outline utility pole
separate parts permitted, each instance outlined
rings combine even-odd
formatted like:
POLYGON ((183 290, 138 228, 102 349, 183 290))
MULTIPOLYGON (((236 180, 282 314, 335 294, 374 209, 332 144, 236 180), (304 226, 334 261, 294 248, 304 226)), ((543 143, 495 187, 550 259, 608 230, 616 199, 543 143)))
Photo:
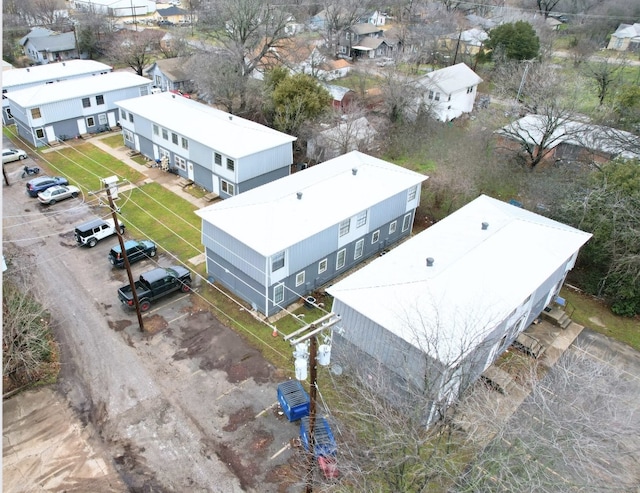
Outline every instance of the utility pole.
POLYGON ((289 340, 291 345, 295 347, 299 343, 310 340, 309 369, 310 380, 309 395, 310 399, 309 408, 309 448, 307 458, 307 477, 305 493, 312 493, 315 456, 315 432, 316 410, 317 388, 317 334, 325 330, 330 328, 340 320, 339 316, 330 313, 318 319, 314 322, 284 337, 285 341, 289 340))
POLYGON ((144 333, 144 326, 138 298, 132 273, 130 264, 127 255, 122 235, 117 216, 116 209, 111 192, 111 184, 105 182, 105 188, 112 216, 124 262, 124 266, 126 270, 130 286, 131 286, 133 298, 136 310, 140 331, 144 333))

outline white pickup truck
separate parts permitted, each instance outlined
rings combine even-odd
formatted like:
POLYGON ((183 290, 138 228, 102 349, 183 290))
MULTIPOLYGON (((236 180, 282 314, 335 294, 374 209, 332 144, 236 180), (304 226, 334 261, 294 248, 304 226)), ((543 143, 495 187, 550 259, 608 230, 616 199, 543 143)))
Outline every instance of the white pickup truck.
MULTIPOLYGON (((76 227, 74 233, 77 243, 81 245, 86 245, 93 248, 99 241, 116 233, 116 228, 113 219, 96 219, 80 225, 76 227)), ((123 234, 125 230, 125 225, 119 221, 118 225, 120 230, 120 234, 123 234)))

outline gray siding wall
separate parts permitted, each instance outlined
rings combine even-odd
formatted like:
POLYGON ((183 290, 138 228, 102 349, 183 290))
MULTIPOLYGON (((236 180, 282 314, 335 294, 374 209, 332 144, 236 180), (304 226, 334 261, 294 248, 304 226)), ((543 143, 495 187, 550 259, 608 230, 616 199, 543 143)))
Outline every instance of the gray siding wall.
POLYGON ((236 171, 236 179, 238 183, 246 182, 252 178, 270 173, 281 168, 286 168, 287 174, 289 173, 290 167, 293 162, 293 147, 291 142, 258 152, 248 156, 244 156, 239 160, 239 165, 236 171))
POLYGON ((287 176, 290 174, 290 167, 288 164, 287 166, 278 168, 272 171, 249 179, 243 182, 237 184, 237 193, 241 193, 265 184, 287 176))

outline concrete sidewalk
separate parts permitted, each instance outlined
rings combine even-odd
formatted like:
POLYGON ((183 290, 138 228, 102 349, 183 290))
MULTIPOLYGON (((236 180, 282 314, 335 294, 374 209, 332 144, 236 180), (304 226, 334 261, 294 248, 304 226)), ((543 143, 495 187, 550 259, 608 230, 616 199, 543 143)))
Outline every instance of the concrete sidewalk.
POLYGON ((181 184, 184 179, 172 173, 167 172, 158 167, 149 167, 139 164, 130 157, 131 149, 125 146, 114 148, 102 142, 102 139, 113 135, 113 133, 104 133, 97 136, 85 139, 85 142, 89 142, 105 152, 113 156, 137 171, 146 176, 144 183, 156 182, 175 194, 188 201, 198 208, 203 208, 214 203, 205 199, 196 197, 185 190, 181 184))

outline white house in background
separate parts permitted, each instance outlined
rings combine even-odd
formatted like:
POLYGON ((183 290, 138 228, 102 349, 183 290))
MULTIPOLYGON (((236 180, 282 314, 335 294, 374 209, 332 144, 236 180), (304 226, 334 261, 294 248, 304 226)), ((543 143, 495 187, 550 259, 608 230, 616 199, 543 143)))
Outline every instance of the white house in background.
POLYGON ((640 23, 633 24, 620 24, 616 31, 611 36, 607 49, 621 51, 640 51, 640 23))
POLYGON ((430 111, 439 121, 447 122, 473 110, 478 86, 483 80, 470 68, 464 62, 455 65, 431 72, 417 80, 417 88, 420 94, 414 106, 413 111, 430 111))
POLYGON ((156 12, 156 0, 71 0, 74 9, 85 12, 92 12, 117 17, 121 17, 144 16, 156 12))
POLYGON ((433 422, 477 378, 556 297, 570 269, 574 266, 579 250, 592 235, 523 209, 483 195, 327 289, 334 298, 332 311, 341 317, 340 327, 334 331, 332 357, 348 370, 382 367, 391 389, 412 389, 425 395, 433 402, 425 411, 426 422, 433 422))
POLYGON ((176 169, 178 173, 218 196, 225 198, 233 196, 290 174, 293 161, 293 143, 296 138, 249 120, 244 119, 176 94, 165 92, 117 102, 120 112, 119 120, 122 127, 125 145, 139 152, 150 159, 159 161, 168 167, 176 169))
POLYGON ((2 74, 2 91, 3 95, 2 106, 3 111, 2 120, 5 125, 14 123, 9 108, 9 100, 5 98, 8 93, 35 86, 49 84, 66 80, 109 73, 113 67, 93 60, 69 60, 64 62, 52 63, 30 67, 13 69, 2 74))
POLYGON ((202 240, 205 247, 209 279, 220 283, 256 310, 268 316, 275 314, 366 259, 385 251, 388 247, 411 233, 416 208, 419 204, 421 183, 428 177, 391 163, 354 151, 199 210, 195 212, 202 218, 202 240))
POLYGON ((73 31, 62 33, 39 27, 31 28, 30 33, 23 37, 19 42, 22 47, 24 54, 28 57, 36 64, 45 64, 53 62, 72 59, 80 57, 77 47, 76 37, 73 31))
POLYGON ((100 132, 117 124, 117 108, 114 102, 143 95, 150 93, 152 82, 148 79, 129 72, 111 72, 104 74, 72 79, 50 84, 40 85, 8 93, 9 109, 13 117, 20 135, 36 147, 43 146, 69 137, 100 132))

